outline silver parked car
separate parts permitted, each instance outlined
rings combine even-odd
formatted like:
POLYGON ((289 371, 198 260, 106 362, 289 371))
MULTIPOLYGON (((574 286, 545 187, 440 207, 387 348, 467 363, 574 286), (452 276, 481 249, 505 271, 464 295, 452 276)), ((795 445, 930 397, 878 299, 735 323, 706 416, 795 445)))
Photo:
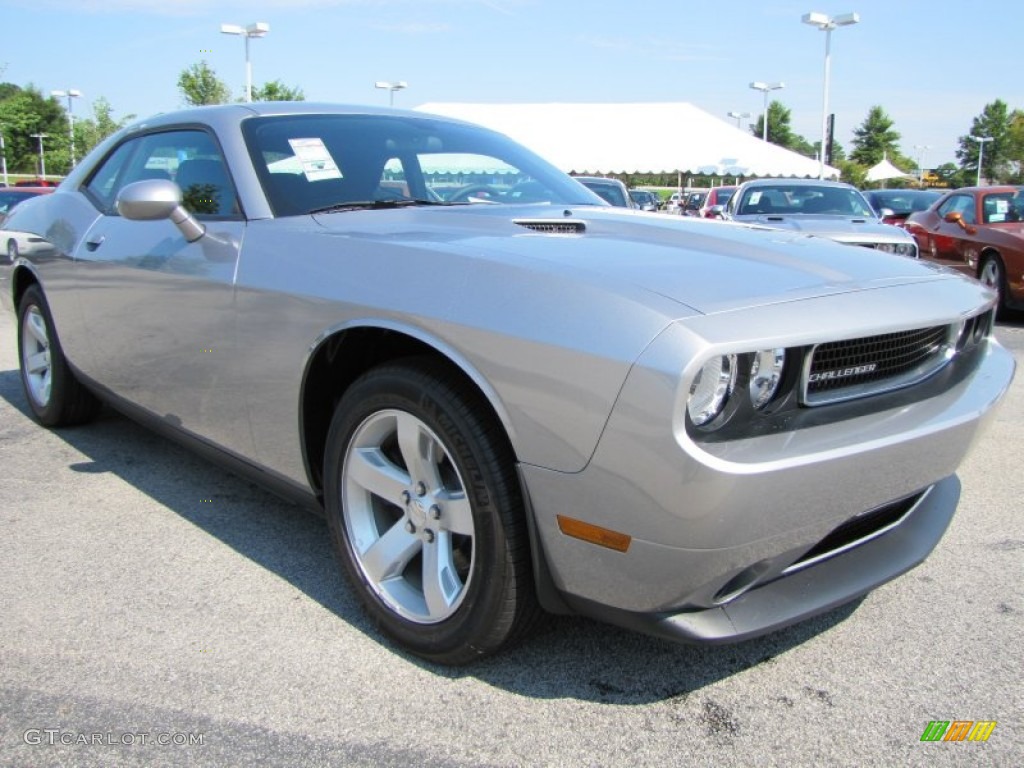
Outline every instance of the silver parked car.
POLYGON ((325 515, 341 567, 378 626, 405 649, 441 663, 466 663, 523 637, 543 611, 576 612, 677 640, 718 643, 762 634, 847 602, 917 565, 937 546, 960 497, 956 469, 1013 375, 1013 359, 991 336, 995 294, 972 279, 875 250, 851 260, 841 245, 796 234, 611 208, 569 177, 499 134, 458 121, 401 111, 279 103, 226 105, 161 115, 124 129, 85 158, 54 194, 25 202, 7 225, 49 240, 40 256, 21 255, 0 269, 3 303, 16 310, 21 379, 34 418, 50 427, 89 421, 103 401, 325 515))
POLYGON ((828 238, 845 244, 863 246, 911 257, 918 256, 915 240, 900 228, 884 223, 860 191, 851 185, 839 182, 801 179, 759 179, 743 183, 728 202, 724 210, 725 219, 787 229, 828 238))

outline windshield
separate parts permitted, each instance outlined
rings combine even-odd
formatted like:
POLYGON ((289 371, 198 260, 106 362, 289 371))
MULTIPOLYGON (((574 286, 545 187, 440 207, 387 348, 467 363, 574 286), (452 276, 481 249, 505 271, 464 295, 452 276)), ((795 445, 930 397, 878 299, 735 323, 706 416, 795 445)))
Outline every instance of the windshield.
POLYGON ((876 210, 887 208, 897 215, 926 210, 933 203, 941 197, 941 193, 933 191, 921 190, 892 190, 890 191, 875 191, 871 193, 871 200, 876 210))
POLYGON ((479 127, 425 117, 329 114, 258 117, 243 122, 243 133, 258 176, 275 215, 297 215, 319 210, 348 210, 361 206, 385 211, 404 206, 379 205, 391 201, 408 204, 451 205, 510 203, 548 203, 560 205, 593 205, 601 202, 567 175, 504 136, 479 127))
POLYGON ((736 208, 737 215, 779 214, 786 215, 805 214, 874 217, 874 212, 862 195, 854 188, 808 185, 788 185, 783 183, 776 185, 759 185, 745 191, 736 208))

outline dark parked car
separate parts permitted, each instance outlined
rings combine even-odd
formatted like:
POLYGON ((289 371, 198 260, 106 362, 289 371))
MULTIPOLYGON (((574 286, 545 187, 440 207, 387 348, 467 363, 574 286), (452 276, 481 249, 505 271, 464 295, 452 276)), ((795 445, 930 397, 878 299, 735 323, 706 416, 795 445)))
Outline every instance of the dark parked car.
POLYGON ((634 208, 638 207, 634 202, 625 184, 617 179, 604 177, 576 176, 575 179, 594 192, 611 205, 617 207, 634 208))
POLYGON ((942 193, 935 190, 903 189, 881 189, 879 190, 868 190, 863 193, 883 222, 898 226, 903 226, 906 219, 912 213, 925 210, 942 197, 942 193))
POLYGON ((376 626, 405 649, 439 663, 468 663, 525 637, 543 610, 587 615, 676 640, 711 643, 754 637, 848 602, 920 563, 938 545, 960 497, 956 469, 1013 377, 1014 358, 991 337, 995 292, 963 275, 865 248, 859 259, 831 241, 757 226, 734 226, 613 208, 577 182, 503 135, 460 121, 387 109, 270 102, 224 105, 163 114, 127 127, 93 150, 54 193, 17 205, 6 226, 49 241, 47 251, 0 265, 0 302, 15 311, 21 384, 32 416, 50 428, 89 421, 104 402, 322 514, 342 570, 376 626))
POLYGON ((912 213, 906 221, 905 227, 917 241, 922 258, 951 267, 978 279, 999 292, 1001 308, 1024 309, 1024 192, 1024 188, 1013 186, 994 186, 957 189, 946 194, 925 211, 912 213))
POLYGON ((636 207, 646 211, 657 211, 660 206, 660 201, 658 196, 652 191, 641 189, 630 189, 629 194, 636 207))

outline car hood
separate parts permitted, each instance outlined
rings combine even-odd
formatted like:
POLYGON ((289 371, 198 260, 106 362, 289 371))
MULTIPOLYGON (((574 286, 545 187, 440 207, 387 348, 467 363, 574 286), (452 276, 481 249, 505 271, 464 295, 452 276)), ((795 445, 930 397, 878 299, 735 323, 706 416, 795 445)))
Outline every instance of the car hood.
POLYGON ((754 216, 737 216, 734 220, 745 223, 751 223, 842 240, 859 239, 869 240, 873 242, 890 240, 897 242, 905 241, 910 237, 893 226, 872 218, 822 214, 763 214, 754 216))
POLYGON ((702 314, 930 280, 959 279, 956 275, 926 262, 864 248, 857 248, 794 232, 720 221, 593 206, 535 206, 476 205, 456 208, 426 208, 361 211, 317 215, 313 218, 332 235, 376 241, 378 248, 423 249, 571 277, 576 280, 602 281, 621 293, 627 286, 671 299, 702 314))

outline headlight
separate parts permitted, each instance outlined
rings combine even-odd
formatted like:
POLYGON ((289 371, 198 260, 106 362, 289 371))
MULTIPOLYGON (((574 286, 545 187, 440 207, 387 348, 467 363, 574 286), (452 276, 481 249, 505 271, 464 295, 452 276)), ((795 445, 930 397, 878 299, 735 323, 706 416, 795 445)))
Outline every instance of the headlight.
POLYGON ((770 402, 776 393, 780 384, 785 360, 785 348, 774 348, 756 351, 752 356, 749 383, 749 394, 751 403, 755 409, 760 409, 770 402))
POLYGON ((916 256, 916 244, 912 243, 878 243, 876 249, 886 252, 911 257, 916 256))
POLYGON ((723 355, 709 360, 704 364, 691 385, 687 406, 689 415, 694 425, 701 426, 716 418, 723 410, 734 388, 737 376, 737 355, 723 355))

